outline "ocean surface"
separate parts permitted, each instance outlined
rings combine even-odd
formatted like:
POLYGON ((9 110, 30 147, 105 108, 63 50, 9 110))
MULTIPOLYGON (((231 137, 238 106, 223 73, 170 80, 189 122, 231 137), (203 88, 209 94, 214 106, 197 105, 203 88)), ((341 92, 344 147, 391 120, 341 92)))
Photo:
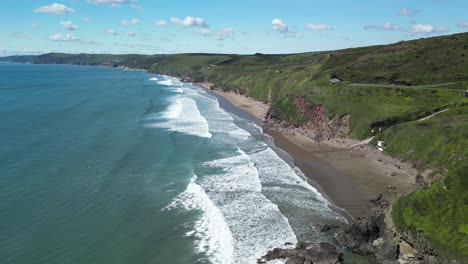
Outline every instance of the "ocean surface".
POLYGON ((57 65, 26 65, 1 63, 0 68, 0 263, 197 263, 253 263, 268 250, 301 240, 320 241, 330 239, 315 231, 316 223, 346 220, 330 209, 327 202, 304 178, 299 170, 292 166, 286 155, 269 143, 255 123, 225 110, 217 98, 190 84, 184 84, 173 78, 143 72, 96 67, 57 65))

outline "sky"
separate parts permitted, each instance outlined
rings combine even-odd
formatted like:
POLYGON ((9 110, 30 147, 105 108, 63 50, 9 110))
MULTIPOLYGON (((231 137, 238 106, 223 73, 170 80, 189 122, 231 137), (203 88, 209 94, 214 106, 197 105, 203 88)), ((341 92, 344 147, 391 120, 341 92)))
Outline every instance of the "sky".
POLYGON ((330 50, 391 43, 406 40, 459 33, 468 31, 468 0, 462 0, 267 0, 169 0, 163 1, 153 0, 0 0, 0 56, 49 53, 54 52, 77 53, 112 53, 163 54, 199 52, 206 53, 252 54, 256 52, 270 54, 330 50))

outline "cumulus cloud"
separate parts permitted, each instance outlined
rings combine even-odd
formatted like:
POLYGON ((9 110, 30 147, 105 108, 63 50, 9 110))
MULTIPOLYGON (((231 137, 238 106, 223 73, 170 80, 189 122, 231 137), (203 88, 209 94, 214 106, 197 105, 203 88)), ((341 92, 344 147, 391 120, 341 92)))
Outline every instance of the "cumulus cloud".
POLYGON ((403 8, 401 9, 400 10, 399 15, 402 16, 411 16, 416 14, 420 12, 420 10, 416 9, 403 8))
POLYGON ((382 25, 368 25, 364 26, 364 29, 369 30, 387 30, 390 31, 397 30, 401 29, 397 26, 389 22, 387 22, 382 25))
POLYGON ((79 28, 79 26, 75 24, 71 21, 60 21, 60 25, 67 30, 71 31, 78 30, 79 28))
POLYGON ((182 20, 173 16, 170 20, 173 24, 178 26, 181 27, 208 27, 208 26, 203 18, 193 17, 191 16, 187 16, 186 18, 182 20))
POLYGON ((165 20, 161 20, 156 22, 153 24, 156 26, 163 26, 167 25, 167 22, 165 20))
POLYGON ((428 24, 417 24, 411 27, 411 33, 416 34, 430 34, 447 32, 450 30, 446 27, 436 27, 432 25, 428 24))
POLYGON ((332 26, 324 24, 308 24, 304 27, 313 31, 325 31, 332 30, 333 28, 332 26))
POLYGON ((118 35, 118 32, 113 29, 108 29, 104 32, 110 35, 114 35, 114 36, 118 35))
POLYGON ((34 12, 39 13, 43 13, 60 14, 71 13, 75 12, 74 10, 62 4, 54 3, 48 6, 41 6, 35 9, 34 12))
POLYGON ((64 42, 70 42, 79 41, 80 39, 72 34, 64 34, 66 35, 58 34, 54 34, 49 37, 49 39, 53 41, 64 42))
POLYGON ((288 32, 288 28, 285 23, 281 20, 277 18, 276 18, 272 20, 272 29, 281 33, 285 33, 288 32))
POLYGON ((132 31, 131 31, 126 34, 130 37, 136 37, 136 33, 132 31))
POLYGON ((124 26, 129 26, 139 24, 141 21, 139 19, 133 18, 134 19, 126 20, 122 20, 121 24, 124 26))
POLYGON ((468 28, 468 21, 466 22, 461 22, 457 24, 458 27, 467 28, 468 28))

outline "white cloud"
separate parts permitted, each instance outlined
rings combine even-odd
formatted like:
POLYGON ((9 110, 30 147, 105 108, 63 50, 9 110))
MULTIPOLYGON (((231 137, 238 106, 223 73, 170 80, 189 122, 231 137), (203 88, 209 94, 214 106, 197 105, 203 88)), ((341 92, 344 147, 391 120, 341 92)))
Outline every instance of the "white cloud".
POLYGON ((75 36, 72 34, 68 34, 64 35, 60 34, 54 34, 49 37, 50 40, 55 41, 61 41, 66 42, 71 41, 69 42, 75 41, 79 41, 79 38, 75 36))
POLYGON ((401 29, 397 26, 389 22, 387 22, 382 25, 368 25, 364 26, 364 29, 369 30, 387 30, 390 31, 397 30, 401 29))
POLYGON ((218 31, 213 31, 209 29, 205 28, 198 28, 192 33, 199 35, 201 35, 205 37, 211 37, 217 40, 224 40, 228 38, 232 38, 234 35, 234 30, 231 28, 224 28, 218 31))
POLYGON ((48 52, 50 51, 43 51, 30 48, 26 48, 15 50, 11 50, 4 48, 0 48, 0 54, 13 55, 28 55, 39 54, 43 54, 48 52))
POLYGON ((18 39, 33 39, 30 37, 32 36, 27 33, 19 32, 15 32, 11 34, 13 35, 12 36, 18 39))
POLYGON ((135 9, 143 9, 144 8, 143 5, 132 4, 131 3, 130 8, 135 9))
POLYGON ((288 32, 288 28, 285 23, 281 20, 277 18, 276 18, 272 20, 272 29, 279 32, 284 33, 288 32))
POLYGON ((174 24, 181 27, 208 27, 208 26, 203 18, 199 18, 190 16, 187 16, 186 18, 182 20, 178 18, 174 17, 173 17, 169 20, 174 24))
POLYGON ((60 14, 71 13, 75 12, 74 10, 62 4, 54 3, 48 6, 41 6, 35 9, 34 12, 39 13, 43 13, 60 14))
POLYGON ((113 29, 108 29, 104 32, 110 35, 114 35, 114 36, 118 35, 118 32, 113 29))
POLYGON ((325 31, 332 30, 333 28, 332 26, 324 24, 308 24, 304 27, 313 31, 325 31))
POLYGON ((116 5, 125 4, 130 2, 130 0, 88 0, 88 2, 96 4, 110 4, 114 6, 116 5))
POLYGON ((303 36, 303 34, 299 32, 293 31, 288 31, 284 36, 287 38, 298 38, 303 36))
POLYGON ((467 28, 468 28, 468 21, 466 22, 461 22, 457 24, 458 27, 467 28))
POLYGON ((122 20, 121 24, 124 26, 129 26, 139 24, 141 21, 139 19, 133 18, 134 19, 126 20, 122 20))
POLYGON ((234 35, 234 30, 231 28, 225 28, 220 31, 214 34, 214 38, 218 40, 223 40, 227 38, 232 38, 234 35))
POLYGON ((411 27, 411 33, 416 34, 430 34, 448 32, 449 30, 449 29, 445 27, 436 27, 432 25, 428 24, 417 24, 411 27))
POLYGON ((156 22, 153 24, 156 26, 163 26, 167 25, 167 22, 165 20, 161 20, 156 22))
POLYGON ((402 16, 411 16, 416 14, 420 12, 420 10, 416 9, 402 8, 399 13, 401 17, 402 16))
POLYGON ((204 36, 209 36, 211 35, 211 31, 209 29, 201 28, 202 29, 198 28, 196 30, 195 28, 194 34, 196 34, 204 36))
POLYGON ((60 25, 67 30, 71 31, 78 30, 79 28, 79 26, 75 24, 74 25, 72 21, 60 21, 60 25))
POLYGON ((126 34, 130 37, 136 37, 136 33, 132 31, 131 31, 126 34))
POLYGON ((83 45, 102 45, 103 43, 91 40, 92 41, 80 41, 79 43, 83 45))

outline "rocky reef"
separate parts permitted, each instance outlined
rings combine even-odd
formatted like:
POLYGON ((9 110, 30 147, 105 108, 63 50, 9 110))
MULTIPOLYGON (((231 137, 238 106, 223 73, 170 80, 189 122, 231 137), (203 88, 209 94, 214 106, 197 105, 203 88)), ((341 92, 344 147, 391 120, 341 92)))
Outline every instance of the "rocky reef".
POLYGON ((278 259, 286 259, 286 264, 313 264, 360 263, 410 264, 455 263, 460 262, 452 262, 441 257, 435 249, 431 247, 431 244, 423 234, 412 235, 407 233, 401 234, 394 230, 393 225, 389 216, 391 208, 388 201, 384 200, 381 195, 369 201, 369 206, 372 213, 367 217, 359 218, 348 224, 340 227, 326 224, 321 225, 318 231, 325 232, 334 231, 334 244, 326 243, 308 244, 299 242, 295 248, 276 248, 270 251, 262 258, 258 260, 258 263, 267 263, 267 261, 278 259), (350 256, 357 256, 366 257, 356 261, 349 261, 350 256))

